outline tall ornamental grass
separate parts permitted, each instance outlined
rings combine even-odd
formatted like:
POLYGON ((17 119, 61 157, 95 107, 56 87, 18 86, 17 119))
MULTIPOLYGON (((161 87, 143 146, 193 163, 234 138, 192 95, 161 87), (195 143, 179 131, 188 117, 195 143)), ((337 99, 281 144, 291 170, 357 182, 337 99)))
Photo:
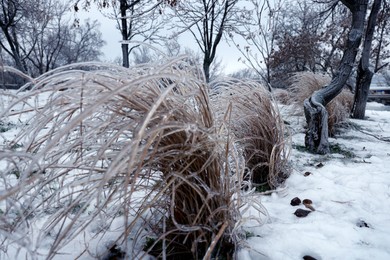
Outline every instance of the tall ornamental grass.
MULTIPOLYGON (((232 132, 235 143, 245 161, 246 171, 247 174, 245 179, 250 179, 252 185, 256 187, 258 191, 265 191, 276 188, 282 184, 289 174, 288 159, 289 144, 281 115, 270 93, 267 89, 255 82, 243 82, 235 80, 229 82, 225 82, 218 88, 227 89, 216 96, 216 103, 219 108, 224 107, 225 110, 230 109, 229 118, 229 128, 232 132)), ((224 113, 219 115, 227 116, 224 113)))
MULTIPOLYGON (((303 115, 303 103, 305 99, 310 97, 315 91, 320 89, 330 83, 331 78, 329 76, 321 74, 316 74, 312 72, 301 72, 293 75, 290 81, 292 82, 289 89, 290 91, 290 104, 294 104, 297 112, 303 115)), ((347 120, 351 112, 353 103, 353 94, 347 89, 343 89, 341 93, 332 100, 326 107, 329 116, 328 119, 328 131, 329 135, 333 136, 336 132, 338 127, 342 126, 347 120)))
POLYGON ((238 250, 243 238, 243 227, 249 218, 262 224, 267 213, 251 190, 242 188, 258 178, 273 185, 280 182, 284 165, 281 160, 284 143, 280 125, 274 125, 267 129, 261 128, 256 116, 263 115, 280 123, 279 114, 269 106, 256 106, 269 98, 258 86, 241 84, 235 91, 235 99, 226 99, 227 106, 212 105, 208 87, 200 71, 179 57, 162 63, 138 65, 130 69, 99 63, 72 64, 49 72, 31 81, 19 93, 4 92, 0 119, 19 123, 11 139, 3 136, 4 144, 0 153, 0 237, 2 245, 0 256, 50 259, 61 256, 74 258, 87 255, 99 258, 118 252, 131 259, 141 258, 147 254, 168 259, 230 257, 238 250), (256 170, 265 167, 269 174, 257 178, 256 170), (265 163, 258 154, 268 154, 265 163), (247 115, 253 108, 254 114, 242 117, 240 113, 247 115), (253 177, 247 178, 248 168, 253 177), (76 244, 81 247, 76 250, 72 249, 76 244))

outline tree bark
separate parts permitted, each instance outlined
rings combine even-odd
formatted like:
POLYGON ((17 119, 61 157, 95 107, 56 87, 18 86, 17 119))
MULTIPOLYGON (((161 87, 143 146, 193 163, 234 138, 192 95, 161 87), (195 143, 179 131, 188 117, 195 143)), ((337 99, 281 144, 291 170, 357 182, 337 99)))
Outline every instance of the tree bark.
POLYGON ((361 41, 364 29, 364 24, 366 12, 367 10, 368 0, 342 0, 341 2, 352 12, 352 19, 351 28, 349 32, 346 47, 341 62, 336 72, 329 85, 313 93, 312 96, 304 101, 304 110, 307 123, 307 129, 305 137, 305 144, 309 151, 321 154, 329 153, 328 128, 328 113, 325 107, 330 101, 340 93, 351 73, 361 41))
POLYGON ((374 73, 370 70, 369 65, 369 60, 373 37, 376 24, 377 17, 379 12, 382 0, 375 0, 373 4, 372 8, 367 25, 362 54, 360 60, 358 69, 357 74, 354 101, 352 112, 352 118, 359 119, 364 119, 365 115, 366 106, 369 90, 374 73))
POLYGON ((369 91, 369 90, 374 73, 368 68, 364 69, 361 63, 359 63, 357 74, 356 86, 354 98, 354 102, 351 117, 357 119, 364 119, 365 115, 366 105, 368 97, 369 91))
MULTIPOLYGON (((122 39, 123 41, 127 41, 128 39, 128 35, 127 20, 126 15, 128 7, 127 0, 120 0, 120 5, 121 25, 121 29, 122 39)), ((129 49, 128 44, 127 42, 123 42, 121 45, 122 51, 122 63, 123 67, 129 68, 129 49)))
POLYGON ((209 82, 210 80, 210 66, 212 61, 210 61, 210 58, 205 57, 204 60, 203 64, 203 68, 205 76, 206 82, 209 82))

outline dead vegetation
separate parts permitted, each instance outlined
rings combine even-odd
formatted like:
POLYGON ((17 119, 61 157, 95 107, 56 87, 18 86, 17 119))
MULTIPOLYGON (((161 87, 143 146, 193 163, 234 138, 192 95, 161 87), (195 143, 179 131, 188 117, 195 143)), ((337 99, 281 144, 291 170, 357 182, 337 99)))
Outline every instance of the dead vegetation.
MULTIPOLYGON (((294 74, 290 80, 291 81, 291 85, 289 89, 290 95, 290 101, 287 103, 294 104, 295 110, 299 115, 303 115, 303 101, 307 98, 311 96, 313 92, 320 89, 330 83, 331 77, 321 74, 317 74, 310 72, 302 72, 294 74)), ((348 89, 343 89, 341 93, 332 100, 326 107, 329 116, 328 119, 328 133, 332 136, 336 133, 337 127, 339 127, 344 123, 345 123, 351 112, 353 103, 353 95, 348 89)))
POLYGON ((229 129, 232 129, 238 148, 242 149, 242 153, 252 185, 262 191, 276 188, 288 177, 289 171, 287 166, 288 150, 287 138, 285 138, 285 131, 283 121, 277 107, 273 101, 269 92, 264 87, 260 87, 254 82, 237 82, 229 84, 230 88, 222 94, 216 102, 222 107, 227 105, 234 104, 231 108, 229 129))
POLYGON ((0 185, 0 229, 4 255, 16 248, 17 256, 40 256, 50 259, 62 253, 72 241, 77 240, 85 247, 79 253, 101 258, 118 245, 131 260, 147 253, 163 258, 177 259, 185 257, 192 258, 229 257, 233 255, 243 237, 241 227, 248 217, 247 209, 256 204, 257 214, 248 216, 261 224, 266 212, 250 190, 244 191, 243 186, 250 187, 251 181, 274 188, 285 180, 287 156, 281 120, 266 91, 254 83, 228 84, 230 92, 216 94, 214 99, 225 102, 212 104, 209 98, 208 87, 198 70, 179 58, 164 63, 140 65, 129 70, 118 66, 95 63, 75 64, 50 71, 25 86, 32 89, 8 98, 0 119, 15 120, 26 123, 4 147, 0 155, 1 168, 0 185), (110 241, 110 245, 102 246, 103 241, 110 241))
POLYGON ((288 90, 284 89, 274 89, 273 88, 272 93, 274 97, 280 104, 287 105, 291 102, 290 94, 288 90))

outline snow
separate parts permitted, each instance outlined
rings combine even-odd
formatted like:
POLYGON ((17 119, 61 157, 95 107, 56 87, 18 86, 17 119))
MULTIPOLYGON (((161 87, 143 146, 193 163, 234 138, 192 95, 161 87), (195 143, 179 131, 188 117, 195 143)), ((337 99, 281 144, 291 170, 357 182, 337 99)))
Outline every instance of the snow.
MULTIPOLYGON (((286 181, 286 187, 282 192, 260 197, 271 218, 265 225, 250 229, 252 235, 248 240, 248 246, 239 253, 238 259, 301 259, 307 255, 319 259, 390 259, 390 172, 387 163, 390 159, 390 112, 367 110, 367 120, 350 120, 353 126, 344 131, 335 138, 330 139, 331 145, 337 144, 345 151, 351 151, 355 156, 348 156, 340 154, 331 154, 326 156, 314 155, 294 149, 291 154, 291 160, 294 170, 292 174, 286 181), (291 206, 290 201, 295 197, 312 200, 315 211, 311 212, 306 218, 298 218, 293 214, 297 208, 307 209, 303 205, 297 206, 291 206), (387 137, 388 141, 380 141, 372 135, 382 139, 387 137), (305 176, 307 172, 312 173, 305 176)), ((302 145, 304 139, 302 120, 293 119, 291 127, 296 133, 292 136, 293 146, 302 145)))
MULTIPOLYGON (((384 111, 389 108, 375 102, 367 105, 366 120, 350 120, 350 125, 334 138, 330 138, 331 145, 337 149, 329 155, 314 155, 304 151, 304 121, 302 117, 292 116, 285 118, 290 124, 289 128, 292 135, 291 165, 294 170, 283 187, 270 195, 258 195, 258 199, 268 211, 269 219, 264 225, 253 225, 253 222, 246 224, 247 239, 238 253, 238 259, 248 260, 253 259, 302 259, 307 255, 319 259, 390 259, 390 171, 387 164, 390 159, 390 111, 384 111), (295 197, 312 200, 314 210, 307 217, 299 218, 293 214, 299 208, 309 210, 303 205, 291 206, 290 201, 295 197)), ((62 250, 66 257, 77 256, 82 250, 86 240, 93 239, 92 229, 88 229, 62 250)), ((25 118, 9 118, 9 122, 13 124, 13 129, 0 134, 0 147, 14 137, 17 129, 25 118)), ((0 100, 0 108, 5 108, 7 104, 3 94, 0 100)), ((11 251, 3 255, 13 259, 11 251)), ((97 247, 97 240, 89 242, 97 247)), ((40 222, 35 222, 38 230, 40 222)), ((64 254, 57 259, 63 259, 64 254)), ((86 256, 80 259, 90 259, 86 256)))

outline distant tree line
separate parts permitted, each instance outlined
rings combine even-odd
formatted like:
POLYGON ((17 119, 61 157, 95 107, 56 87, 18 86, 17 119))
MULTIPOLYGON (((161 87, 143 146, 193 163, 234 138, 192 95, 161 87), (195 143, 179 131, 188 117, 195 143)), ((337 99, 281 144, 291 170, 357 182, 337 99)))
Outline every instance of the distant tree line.
MULTIPOLYGON (((74 0, 67 5, 55 0, 1 0, 2 4, 0 19, 1 56, 3 63, 12 64, 20 70, 34 76, 61 65, 79 61, 96 60, 101 56, 100 50, 104 43, 99 32, 99 25, 97 21, 78 22, 76 27, 72 20, 72 11, 88 10, 92 5, 96 5, 109 19, 115 19, 122 38, 122 65, 127 67, 135 60, 136 50, 144 42, 160 48, 165 45, 165 51, 178 54, 180 47, 176 41, 184 33, 197 45, 202 57, 195 53, 204 70, 206 79, 210 81, 210 70, 219 54, 218 47, 224 41, 237 47, 243 56, 239 62, 244 62, 260 80, 273 87, 284 88, 288 85, 288 78, 292 73, 309 70, 334 75, 342 57, 352 17, 347 7, 338 0, 321 0, 317 1, 305 0, 292 1, 245 0, 189 0, 185 1, 177 0, 74 0)), ((387 67, 389 60, 390 27, 388 22, 390 14, 388 1, 381 1, 376 20, 369 57, 374 73, 384 71, 387 67)), ((369 3, 368 10, 373 8, 373 0, 369 3)))
MULTIPOLYGON (((352 15, 342 1, 336 0, 320 0, 316 1, 306 0, 277 0, 273 1, 263 0, 225 0, 221 1, 211 0, 116 0, 112 1, 102 0, 74 0, 74 10, 88 9, 94 4, 104 12, 108 18, 116 19, 118 28, 122 36, 122 65, 128 67, 132 61, 136 49, 144 42, 160 47, 175 40, 185 33, 187 39, 195 43, 202 56, 201 61, 207 80, 210 80, 210 68, 218 55, 226 55, 218 52, 219 44, 224 41, 237 47, 242 55, 241 60, 236 62, 243 62, 256 73, 258 78, 270 86, 284 89, 288 84, 288 78, 293 73, 301 71, 312 71, 334 75, 341 60, 346 42, 352 15)), ((390 29, 388 22, 390 15, 387 1, 381 1, 373 36, 370 58, 375 72, 379 72, 387 67, 390 54, 387 47, 389 43, 390 29)), ((374 1, 369 1, 368 9, 371 10, 374 1)))
MULTIPOLYGON (((99 29, 100 24, 96 21, 87 20, 79 24, 74 24, 72 17, 73 12, 70 5, 65 4, 61 1, 51 0, 1 0, 0 21, 0 61, 2 65, 6 65, 13 66, 24 73, 34 77, 38 76, 45 72, 60 66, 76 62, 98 60, 102 54, 101 48, 104 44, 101 33, 99 29)), ((10 76, 3 72, 2 79, 10 78, 10 76)), ((17 84, 18 79, 10 82, 17 84)))
MULTIPOLYGON (((218 53, 217 49, 222 40, 235 45, 242 55, 242 60, 257 73, 258 77, 267 84, 270 90, 274 87, 285 88, 292 73, 307 71, 329 74, 332 78, 331 82, 305 100, 304 108, 308 127, 305 142, 310 151, 326 154, 329 150, 327 127, 327 113, 325 106, 348 84, 355 94, 352 116, 356 118, 363 118, 369 88, 373 74, 385 70, 389 63, 390 54, 388 50, 390 33, 388 21, 390 17, 388 0, 306 0, 288 1, 278 0, 273 1, 263 0, 201 0, 175 1, 157 0, 153 1, 131 0, 111 1, 113 7, 122 10, 116 18, 122 22, 119 26, 123 37, 122 48, 127 50, 123 55, 123 60, 128 60, 130 53, 128 45, 132 43, 131 28, 140 28, 136 25, 145 15, 150 21, 160 20, 163 24, 166 20, 171 35, 165 36, 153 37, 154 41, 172 39, 186 32, 191 35, 203 56, 202 64, 206 80, 210 82, 210 68, 218 53)), ((78 10, 78 4, 84 3, 84 9, 94 3, 103 9, 111 5, 107 0, 78 0, 74 7, 78 10)), ((153 31, 151 27, 142 33, 149 32, 148 36, 143 35, 143 39, 151 41, 151 32, 158 34, 158 30, 153 31)), ((245 72, 240 75, 252 75, 252 73, 245 72)), ((128 62, 123 62, 123 66, 129 66, 128 62)))

